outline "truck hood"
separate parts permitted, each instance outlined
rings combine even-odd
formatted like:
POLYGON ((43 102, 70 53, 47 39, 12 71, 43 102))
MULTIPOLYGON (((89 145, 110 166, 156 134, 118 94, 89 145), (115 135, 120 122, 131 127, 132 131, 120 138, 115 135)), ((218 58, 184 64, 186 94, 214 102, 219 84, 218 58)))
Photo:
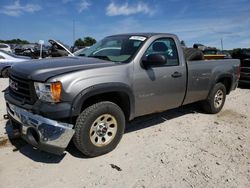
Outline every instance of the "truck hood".
POLYGON ((70 72, 91 69, 105 67, 118 65, 116 63, 104 60, 96 59, 97 58, 79 57, 63 57, 61 58, 51 58, 38 60, 34 60, 20 63, 16 64, 11 67, 11 74, 12 74, 19 77, 24 79, 28 79, 36 81, 40 81, 44 82, 51 77, 70 72))

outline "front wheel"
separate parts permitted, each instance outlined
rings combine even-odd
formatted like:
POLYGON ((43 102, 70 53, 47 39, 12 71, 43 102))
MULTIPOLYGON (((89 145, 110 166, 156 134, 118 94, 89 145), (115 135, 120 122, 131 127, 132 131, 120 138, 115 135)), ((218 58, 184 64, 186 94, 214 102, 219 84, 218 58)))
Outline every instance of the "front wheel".
POLYGON ((225 86, 221 83, 216 83, 216 84, 212 89, 209 94, 208 98, 206 100, 202 102, 202 106, 204 110, 206 113, 215 114, 219 112, 220 112, 224 105, 226 98, 226 90, 225 86))
POLYGON ((124 132, 125 124, 125 119, 124 114, 120 107, 114 103, 107 101, 103 101, 105 102, 100 102, 92 105, 87 108, 81 113, 77 119, 75 127, 75 134, 73 138, 73 141, 75 145, 83 154, 87 156, 92 157, 98 156, 109 152, 113 150, 118 144, 121 139, 124 132))

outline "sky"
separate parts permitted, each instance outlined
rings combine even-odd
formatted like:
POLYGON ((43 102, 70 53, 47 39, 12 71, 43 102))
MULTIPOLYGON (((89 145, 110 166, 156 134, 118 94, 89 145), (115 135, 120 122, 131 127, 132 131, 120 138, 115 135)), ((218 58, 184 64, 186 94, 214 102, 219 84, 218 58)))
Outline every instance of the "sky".
POLYGON ((243 48, 250 48, 250 0, 138 0, 140 1, 132 0, 0 0, 0 39, 4 40, 18 38, 27 40, 31 42, 38 42, 38 40, 43 40, 54 39, 59 40, 68 45, 72 45, 74 39, 90 36, 98 40, 106 36, 120 33, 141 32, 157 32, 172 33, 177 34, 180 40, 184 40, 187 46, 191 46, 195 43, 199 43, 210 46, 221 48, 221 38, 223 42, 224 49, 243 48))

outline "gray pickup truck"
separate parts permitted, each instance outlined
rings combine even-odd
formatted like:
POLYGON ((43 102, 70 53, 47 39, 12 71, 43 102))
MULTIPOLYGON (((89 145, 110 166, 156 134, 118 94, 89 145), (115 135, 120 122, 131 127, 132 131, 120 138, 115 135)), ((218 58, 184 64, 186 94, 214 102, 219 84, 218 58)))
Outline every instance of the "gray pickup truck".
POLYGON ((10 73, 10 83, 5 92, 5 97, 8 116, 13 126, 19 130, 23 139, 35 147, 45 151, 61 155, 71 140, 80 151, 87 156, 92 157, 104 154, 114 149, 118 144, 124 132, 126 122, 143 115, 160 112, 198 101, 206 113, 217 113, 222 109, 227 94, 237 87, 239 76, 239 60, 230 59, 222 60, 200 60, 196 58, 193 62, 184 57, 183 50, 177 37, 171 34, 155 33, 135 33, 110 36, 105 38, 91 47, 83 51, 82 57, 70 57, 46 59, 17 64, 12 67, 10 73))

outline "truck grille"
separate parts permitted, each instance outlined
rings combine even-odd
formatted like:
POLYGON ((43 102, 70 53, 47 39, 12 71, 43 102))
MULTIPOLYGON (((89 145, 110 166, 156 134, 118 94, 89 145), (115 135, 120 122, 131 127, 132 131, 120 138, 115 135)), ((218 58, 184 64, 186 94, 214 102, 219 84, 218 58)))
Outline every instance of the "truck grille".
POLYGON ((18 100, 25 104, 25 103, 29 104, 33 104, 37 99, 35 92, 34 86, 32 81, 27 80, 17 77, 13 75, 10 75, 10 83, 9 85, 10 95, 17 100, 18 100))

